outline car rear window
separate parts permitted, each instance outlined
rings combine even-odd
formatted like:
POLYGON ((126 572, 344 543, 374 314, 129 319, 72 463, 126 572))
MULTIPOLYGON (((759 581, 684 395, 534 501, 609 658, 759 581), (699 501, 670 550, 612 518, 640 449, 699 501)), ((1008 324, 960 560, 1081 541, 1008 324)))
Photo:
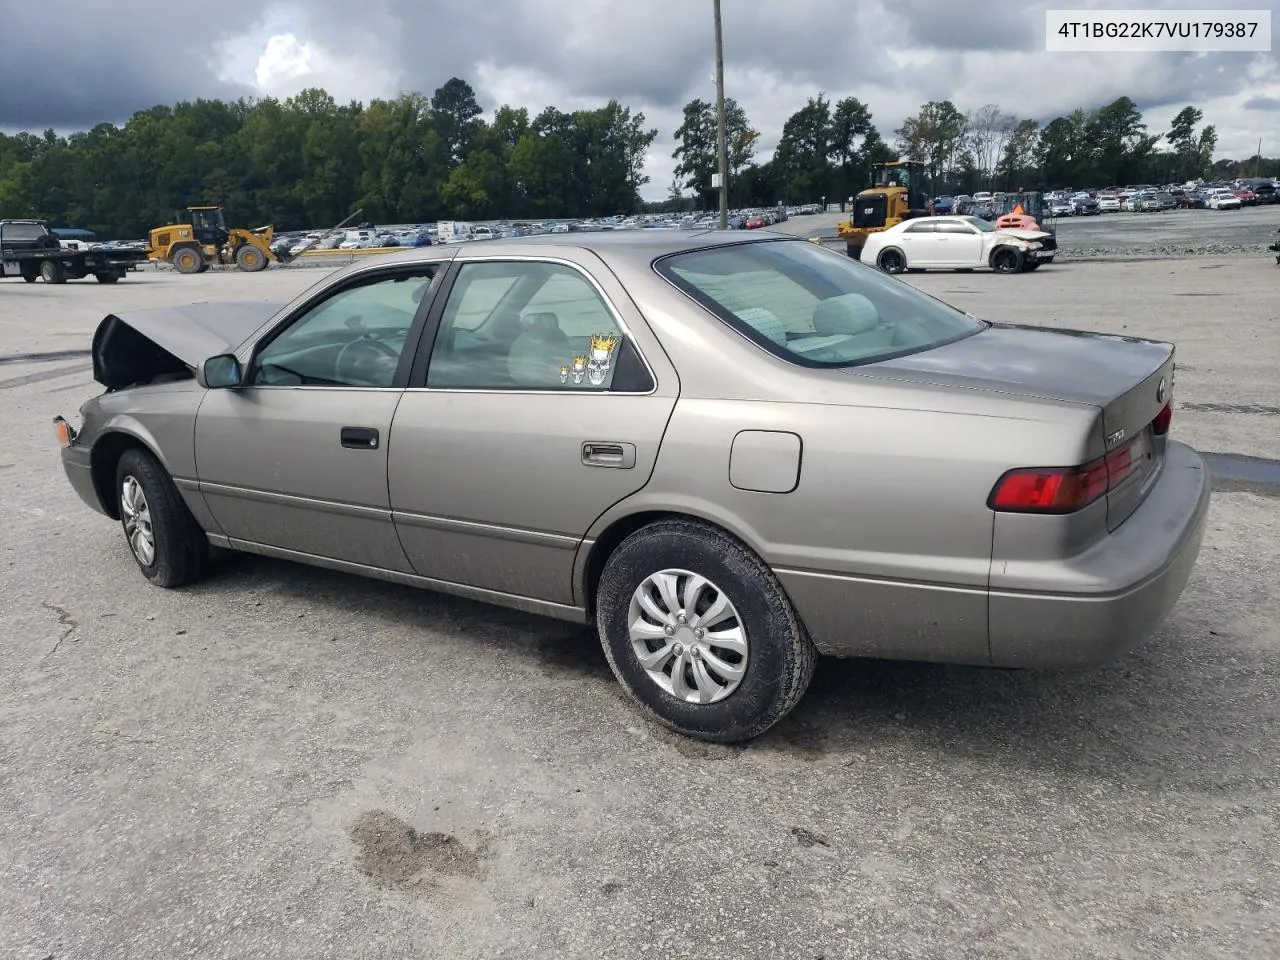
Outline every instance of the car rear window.
POLYGON ((38 224, 9 223, 3 225, 3 234, 5 239, 16 241, 36 240, 45 236, 47 231, 43 226, 38 224))
POLYGON ((864 364, 920 352, 967 337, 985 328, 987 324, 916 289, 835 252, 803 240, 771 240, 730 245, 667 256, 655 264, 658 273, 726 323, 774 355, 791 362, 810 367, 838 367, 864 364))

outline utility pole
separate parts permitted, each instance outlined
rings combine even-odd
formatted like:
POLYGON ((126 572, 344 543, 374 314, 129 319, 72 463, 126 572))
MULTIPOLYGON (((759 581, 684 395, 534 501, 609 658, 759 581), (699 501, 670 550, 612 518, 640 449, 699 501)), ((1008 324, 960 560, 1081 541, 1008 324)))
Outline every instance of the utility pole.
POLYGON ((722 230, 728 229, 728 161, 724 79, 721 7, 720 0, 713 0, 714 10, 717 101, 717 141, 720 188, 719 199, 719 225, 722 230))

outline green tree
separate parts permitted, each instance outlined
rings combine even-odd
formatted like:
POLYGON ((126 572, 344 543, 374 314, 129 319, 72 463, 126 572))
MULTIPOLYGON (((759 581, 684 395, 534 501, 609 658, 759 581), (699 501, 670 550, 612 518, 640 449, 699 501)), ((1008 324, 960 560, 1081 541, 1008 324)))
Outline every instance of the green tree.
POLYGON ((1009 192, 1023 188, 1023 180, 1027 173, 1035 165, 1040 136, 1040 126, 1035 120, 1026 119, 1019 121, 1005 143, 1003 152, 997 170, 998 179, 1009 192))
POLYGON ((952 173, 956 167, 963 151, 966 122, 966 118, 950 100, 926 102, 918 113, 906 119, 896 131, 900 153, 905 157, 924 161, 933 182, 952 173))
POLYGON ((448 149, 450 163, 454 165, 462 162, 474 136, 479 128, 482 111, 472 87, 460 78, 453 77, 433 93, 431 100, 432 111, 437 130, 448 149))
POLYGON ((717 117, 713 105, 701 99, 695 99, 684 105, 682 122, 675 132, 676 148, 671 156, 678 161, 673 171, 684 188, 692 191, 698 203, 706 210, 716 205, 716 192, 712 187, 712 175, 718 170, 717 145, 717 117))
POLYGON ((822 92, 817 97, 809 98, 805 106, 795 113, 785 122, 772 163, 782 201, 794 203, 814 202, 831 191, 831 163, 833 137, 831 105, 822 92))
POLYGON ((1173 149, 1175 168, 1180 179, 1187 180, 1205 176, 1212 162, 1212 155, 1217 143, 1216 129, 1211 125, 1205 126, 1198 136, 1194 130, 1203 119, 1203 112, 1193 106, 1186 106, 1172 119, 1170 131, 1164 136, 1173 149))

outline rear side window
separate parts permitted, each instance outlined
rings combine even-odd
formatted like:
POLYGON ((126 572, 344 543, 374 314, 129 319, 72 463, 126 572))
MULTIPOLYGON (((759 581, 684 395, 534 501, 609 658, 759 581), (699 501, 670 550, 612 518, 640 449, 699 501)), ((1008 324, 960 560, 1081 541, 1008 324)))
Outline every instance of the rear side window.
POLYGON ((864 364, 927 350, 978 333, 986 324, 903 283, 810 242, 781 240, 728 245, 664 257, 655 264, 656 270, 703 307, 775 356, 808 367, 838 367, 864 364))
POLYGON ((46 235, 45 229, 40 224, 28 224, 13 223, 0 226, 0 230, 5 240, 16 241, 26 241, 39 239, 46 235))

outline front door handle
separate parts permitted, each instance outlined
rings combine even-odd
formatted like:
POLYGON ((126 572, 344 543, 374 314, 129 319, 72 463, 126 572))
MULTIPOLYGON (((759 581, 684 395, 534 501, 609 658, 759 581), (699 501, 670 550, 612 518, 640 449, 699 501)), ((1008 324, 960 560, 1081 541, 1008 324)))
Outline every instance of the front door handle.
POLYGON ((633 444, 608 441, 589 441, 583 443, 581 449, 581 460, 584 465, 625 469, 634 468, 636 460, 636 452, 633 444))
POLYGON ((357 449, 377 449, 379 444, 379 432, 376 428, 347 426, 341 428, 340 439, 341 445, 346 448, 357 449))

